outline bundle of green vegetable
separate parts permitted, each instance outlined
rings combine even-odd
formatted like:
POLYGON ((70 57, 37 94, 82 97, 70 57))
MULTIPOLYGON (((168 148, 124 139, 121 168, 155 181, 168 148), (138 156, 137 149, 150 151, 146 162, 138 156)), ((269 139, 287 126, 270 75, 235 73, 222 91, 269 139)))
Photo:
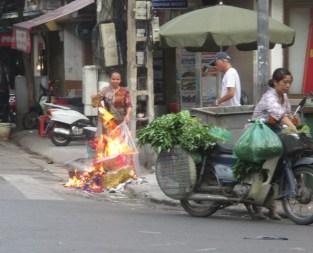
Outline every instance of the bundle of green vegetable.
POLYGON ((237 159, 236 160, 232 167, 234 176, 239 180, 242 180, 246 178, 253 173, 258 172, 262 169, 262 167, 263 161, 257 162, 241 161, 243 160, 237 159))
POLYGON ((199 119, 192 117, 188 111, 183 111, 176 114, 173 113, 164 115, 155 119, 144 128, 138 130, 137 135, 139 145, 150 144, 158 153, 162 151, 169 150, 178 145, 188 152, 200 152, 206 150, 218 141, 222 141, 224 142, 229 140, 231 136, 230 132, 228 130, 205 124, 199 121, 199 119))

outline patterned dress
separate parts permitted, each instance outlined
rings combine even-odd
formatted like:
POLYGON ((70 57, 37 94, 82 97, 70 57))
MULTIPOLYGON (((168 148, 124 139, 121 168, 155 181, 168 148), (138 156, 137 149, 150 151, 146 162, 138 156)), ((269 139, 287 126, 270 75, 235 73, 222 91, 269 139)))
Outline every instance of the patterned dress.
POLYGON ((100 91, 100 94, 103 98, 104 103, 107 110, 111 112, 113 114, 116 121, 119 125, 123 120, 126 115, 128 107, 129 108, 132 106, 129 92, 126 88, 122 87, 120 87, 116 90, 115 90, 111 87, 106 87, 100 91))
POLYGON ((284 116, 288 116, 291 112, 291 106, 289 102, 287 94, 284 94, 283 99, 279 96, 275 89, 270 87, 263 95, 260 100, 259 102, 256 106, 253 115, 252 119, 261 119, 266 121, 269 119, 269 115, 278 121, 280 121, 284 116))

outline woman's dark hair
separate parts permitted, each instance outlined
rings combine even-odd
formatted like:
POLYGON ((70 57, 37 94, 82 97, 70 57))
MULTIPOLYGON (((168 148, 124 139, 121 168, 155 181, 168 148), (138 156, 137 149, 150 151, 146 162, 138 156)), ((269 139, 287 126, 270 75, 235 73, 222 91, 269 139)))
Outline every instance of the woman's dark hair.
POLYGON ((282 80, 287 75, 291 76, 292 78, 292 75, 290 71, 288 69, 284 68, 277 68, 273 73, 272 78, 273 79, 269 80, 268 84, 270 87, 274 87, 274 81, 278 82, 282 80))

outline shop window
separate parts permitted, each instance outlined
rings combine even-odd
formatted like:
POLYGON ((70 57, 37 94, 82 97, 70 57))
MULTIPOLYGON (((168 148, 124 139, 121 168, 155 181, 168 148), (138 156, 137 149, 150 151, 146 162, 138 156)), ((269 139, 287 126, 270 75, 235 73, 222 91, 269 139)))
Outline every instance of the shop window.
POLYGON ((25 0, 25 2, 24 11, 27 12, 34 11, 39 9, 39 0, 25 0))

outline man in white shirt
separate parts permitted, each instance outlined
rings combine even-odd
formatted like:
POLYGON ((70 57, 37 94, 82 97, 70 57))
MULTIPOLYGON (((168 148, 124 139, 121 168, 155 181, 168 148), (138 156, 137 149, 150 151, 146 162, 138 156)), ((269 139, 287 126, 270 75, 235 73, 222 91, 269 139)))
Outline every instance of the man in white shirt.
POLYGON ((230 64, 231 58, 227 53, 223 52, 218 52, 215 56, 214 62, 211 63, 211 65, 215 65, 217 71, 223 73, 221 92, 221 97, 216 100, 216 106, 240 106, 241 91, 241 87, 239 75, 236 69, 232 67, 231 62, 230 64))

